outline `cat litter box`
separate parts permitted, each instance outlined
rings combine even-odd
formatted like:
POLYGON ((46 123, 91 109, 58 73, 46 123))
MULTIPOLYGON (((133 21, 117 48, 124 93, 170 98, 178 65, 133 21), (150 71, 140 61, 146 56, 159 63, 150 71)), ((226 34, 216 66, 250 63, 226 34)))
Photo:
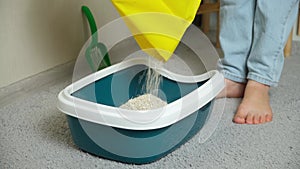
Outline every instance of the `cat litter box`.
POLYGON ((185 76, 173 73, 163 68, 157 68, 156 71, 162 75, 162 81, 159 89, 158 96, 167 102, 167 106, 151 110, 143 111, 122 109, 118 107, 130 99, 138 96, 144 94, 143 84, 145 80, 143 75, 148 68, 154 68, 152 64, 147 59, 141 58, 134 58, 116 64, 89 75, 73 83, 60 92, 58 96, 58 109, 67 115, 68 124, 70 128, 74 143, 81 149, 92 154, 105 158, 126 163, 140 164, 153 162, 165 156, 186 142, 205 127, 205 125, 211 120, 216 126, 218 122, 214 121, 211 109, 214 103, 214 97, 224 88, 224 78, 218 71, 213 70, 203 74, 195 76, 185 76))

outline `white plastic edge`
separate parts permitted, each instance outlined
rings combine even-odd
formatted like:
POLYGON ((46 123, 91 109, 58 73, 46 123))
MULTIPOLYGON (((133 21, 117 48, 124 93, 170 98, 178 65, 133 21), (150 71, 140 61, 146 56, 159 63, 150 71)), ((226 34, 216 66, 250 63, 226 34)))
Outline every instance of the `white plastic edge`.
POLYGON ((77 98, 71 95, 72 93, 93 82, 106 76, 134 65, 140 64, 152 66, 148 64, 148 60, 141 58, 134 58, 111 66, 100 71, 94 73, 83 78, 68 86, 59 93, 57 108, 62 112, 68 115, 84 120, 103 125, 132 130, 148 130, 162 128, 168 126, 177 122, 190 115, 202 107, 216 97, 219 92, 225 87, 224 78, 222 74, 216 70, 213 70, 203 74, 195 76, 185 76, 173 73, 164 69, 159 69, 160 74, 166 77, 179 82, 191 83, 200 82, 209 79, 207 82, 195 90, 181 98, 161 108, 151 110, 143 111, 127 110, 105 105, 95 103, 77 98), (188 103, 183 109, 181 103, 188 103), (158 118, 152 117, 161 114, 158 118), (194 99, 200 95, 202 98, 194 99), (167 113, 161 113, 162 111, 167 113), (123 118, 128 117, 130 118, 123 118))

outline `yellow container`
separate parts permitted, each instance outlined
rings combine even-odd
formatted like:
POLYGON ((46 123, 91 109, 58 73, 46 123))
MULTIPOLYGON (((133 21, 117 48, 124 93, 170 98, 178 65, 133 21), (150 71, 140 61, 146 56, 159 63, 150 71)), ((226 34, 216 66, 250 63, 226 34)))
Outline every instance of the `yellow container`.
POLYGON ((179 0, 112 0, 112 2, 120 14, 123 18, 129 29, 132 33, 135 39, 139 45, 145 52, 154 57, 160 60, 166 61, 171 57, 173 53, 180 41, 184 33, 193 20, 199 7, 201 0, 191 0, 187 1, 179 0))

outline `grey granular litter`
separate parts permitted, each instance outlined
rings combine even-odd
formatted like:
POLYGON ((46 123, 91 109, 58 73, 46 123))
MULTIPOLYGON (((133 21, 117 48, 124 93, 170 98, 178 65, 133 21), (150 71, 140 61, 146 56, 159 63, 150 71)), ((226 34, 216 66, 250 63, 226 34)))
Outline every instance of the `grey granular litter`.
POLYGON ((120 106, 120 108, 132 110, 149 110, 159 108, 164 106, 168 104, 167 103, 159 98, 151 94, 145 94, 140 96, 139 96, 135 98, 129 100, 124 104, 120 106))

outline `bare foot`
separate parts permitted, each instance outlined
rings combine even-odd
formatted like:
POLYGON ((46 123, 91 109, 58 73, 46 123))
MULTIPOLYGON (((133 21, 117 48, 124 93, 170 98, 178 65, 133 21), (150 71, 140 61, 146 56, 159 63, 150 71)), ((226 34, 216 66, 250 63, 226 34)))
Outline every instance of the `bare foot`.
POLYGON ((272 121, 272 112, 269 101, 269 86, 259 83, 255 81, 249 80, 246 86, 244 97, 239 107, 238 108, 233 120, 235 122, 241 124, 258 124, 272 121))
POLYGON ((232 81, 228 79, 225 79, 225 88, 221 91, 217 97, 218 98, 222 98, 226 97, 231 98, 239 98, 243 97, 245 88, 246 86, 245 84, 232 81))

